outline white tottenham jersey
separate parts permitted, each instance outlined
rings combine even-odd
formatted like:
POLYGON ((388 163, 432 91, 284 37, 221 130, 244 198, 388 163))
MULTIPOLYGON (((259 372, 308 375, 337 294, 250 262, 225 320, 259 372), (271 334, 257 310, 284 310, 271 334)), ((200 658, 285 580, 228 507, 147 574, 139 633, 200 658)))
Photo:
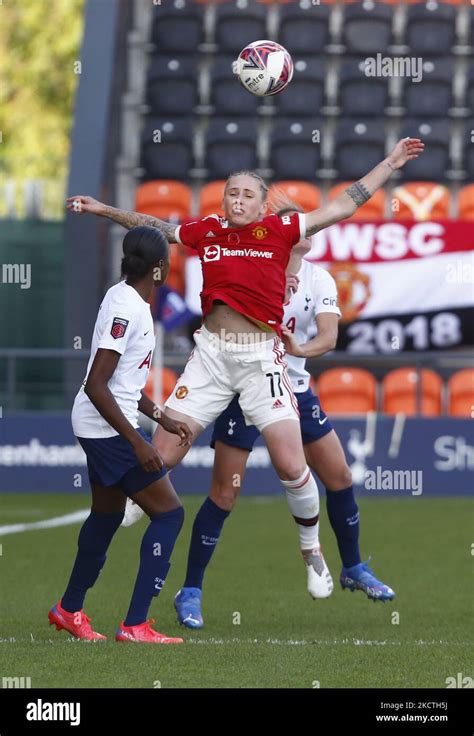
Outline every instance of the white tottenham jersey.
MULTIPOLYGON (((340 318, 341 314, 337 304, 337 289, 335 280, 326 270, 303 259, 298 275, 299 283, 297 292, 293 294, 289 303, 284 306, 284 315, 283 322, 293 333, 298 344, 306 343, 311 335, 317 334, 317 328, 315 324, 316 315, 326 312, 337 314, 340 318)), ((288 365, 288 372, 294 392, 298 393, 306 391, 309 386, 310 374, 305 368, 306 359, 286 354, 285 358, 288 365)))
POLYGON ((121 354, 116 370, 107 384, 123 414, 134 427, 138 428, 138 402, 147 379, 155 345, 154 326, 149 303, 145 302, 134 288, 122 281, 107 291, 100 307, 93 334, 91 352, 86 377, 75 399, 72 414, 72 425, 75 436, 86 438, 106 438, 119 434, 101 415, 84 392, 84 387, 98 348, 113 350, 121 354))

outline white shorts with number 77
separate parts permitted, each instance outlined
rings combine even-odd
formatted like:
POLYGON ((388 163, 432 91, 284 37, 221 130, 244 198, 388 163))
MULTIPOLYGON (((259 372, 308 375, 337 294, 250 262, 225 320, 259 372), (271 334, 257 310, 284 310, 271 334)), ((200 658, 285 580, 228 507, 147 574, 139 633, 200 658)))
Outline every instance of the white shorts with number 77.
POLYGON ((248 425, 255 425, 260 431, 265 427, 284 418, 299 421, 298 405, 287 372, 283 343, 278 337, 245 344, 224 341, 203 326, 194 333, 195 347, 171 395, 164 405, 187 415, 205 427, 216 420, 236 394, 240 395, 239 402, 248 425))

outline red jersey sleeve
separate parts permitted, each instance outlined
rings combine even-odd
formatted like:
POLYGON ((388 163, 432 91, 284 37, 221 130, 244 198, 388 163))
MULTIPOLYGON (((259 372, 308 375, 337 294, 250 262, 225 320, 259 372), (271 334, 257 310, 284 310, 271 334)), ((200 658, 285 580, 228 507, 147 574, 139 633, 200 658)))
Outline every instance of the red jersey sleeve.
POLYGON ((290 215, 275 216, 276 227, 284 239, 289 245, 291 247, 296 244, 301 240, 306 237, 306 215, 303 213, 294 213, 290 215))
POLYGON ((177 242, 190 248, 195 249, 197 248, 197 244, 201 230, 201 220, 197 220, 178 225, 175 231, 175 237, 177 242))

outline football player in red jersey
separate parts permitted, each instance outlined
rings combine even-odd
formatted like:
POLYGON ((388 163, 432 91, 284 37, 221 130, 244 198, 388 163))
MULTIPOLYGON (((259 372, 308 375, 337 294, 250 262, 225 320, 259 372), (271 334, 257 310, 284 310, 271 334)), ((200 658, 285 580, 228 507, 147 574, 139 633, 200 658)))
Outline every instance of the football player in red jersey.
MULTIPOLYGON (((406 138, 399 141, 389 156, 330 203, 314 211, 283 216, 267 215, 267 186, 255 172, 239 172, 230 176, 225 185, 223 204, 225 219, 214 215, 177 227, 152 216, 119 210, 82 195, 68 198, 68 206, 71 211, 92 213, 107 217, 129 229, 139 224, 158 227, 170 242, 181 242, 197 251, 203 267, 203 289, 201 296, 204 319, 202 327, 195 332, 195 347, 173 393, 166 403, 166 413, 175 420, 186 422, 196 437, 219 416, 237 393, 247 423, 255 425, 263 435, 273 464, 285 488, 290 510, 298 526, 302 554, 307 567, 313 567, 315 575, 323 575, 322 556, 316 541, 319 503, 317 486, 305 460, 299 423, 297 404, 287 375, 283 344, 280 338, 285 286, 285 272, 292 247, 303 238, 350 216, 387 182, 393 172, 421 154, 425 146, 420 139, 406 138)), ((169 470, 181 461, 188 450, 158 428, 153 441, 169 470)), ((215 505, 206 511, 216 527, 220 521, 219 508, 215 505)))

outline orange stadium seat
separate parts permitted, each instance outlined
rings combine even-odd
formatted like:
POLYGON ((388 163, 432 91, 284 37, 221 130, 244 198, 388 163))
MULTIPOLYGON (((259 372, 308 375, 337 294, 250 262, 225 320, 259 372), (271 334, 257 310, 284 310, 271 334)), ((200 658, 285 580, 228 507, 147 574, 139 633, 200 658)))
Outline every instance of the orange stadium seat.
POLYGON ((137 189, 135 203, 136 210, 156 217, 174 221, 178 221, 190 216, 192 195, 191 190, 188 186, 180 182, 169 180, 156 180, 144 183, 137 189))
POLYGON ((474 219, 474 184, 470 184, 461 188, 458 195, 458 215, 459 219, 472 220, 474 219))
POLYGON ((270 187, 269 194, 270 207, 272 207, 272 199, 280 192, 287 196, 293 202, 300 205, 305 211, 309 211, 319 207, 321 202, 321 193, 318 187, 310 183, 304 181, 290 180, 286 180, 277 182, 270 187))
MULTIPOLYGON (((166 367, 162 367, 162 393, 161 404, 163 404, 171 394, 173 391, 177 382, 178 376, 174 371, 166 367)), ((151 399, 153 399, 153 390, 154 370, 153 366, 150 370, 144 391, 147 396, 151 399)))
MULTIPOLYGON (((407 367, 394 370, 388 373, 382 381, 383 403, 383 411, 388 414, 403 413, 409 415, 417 415, 417 379, 418 375, 416 369, 412 367, 407 367)), ((441 377, 435 372, 430 369, 423 369, 420 371, 421 377, 421 414, 428 416, 437 416, 441 414, 442 392, 443 383, 441 377)))
POLYGON ((205 185, 201 188, 199 205, 200 211, 200 216, 203 217, 212 214, 224 215, 221 205, 224 191, 225 180, 216 180, 205 185))
MULTIPOLYGON (((350 219, 355 220, 380 220, 384 219, 385 201, 385 193, 383 189, 379 189, 374 194, 369 201, 356 210, 350 219)), ((343 182, 343 183, 333 186, 328 192, 329 200, 332 200, 340 194, 354 182, 343 182)))
POLYGON ((376 380, 370 372, 359 368, 349 367, 345 368, 335 368, 324 371, 319 377, 317 384, 322 407, 327 414, 349 414, 364 413, 376 410, 376 380))
POLYGON ((450 205, 450 193, 448 188, 441 184, 420 181, 403 184, 394 188, 392 194, 392 203, 393 217, 398 220, 403 219, 427 220, 430 219, 445 219, 449 218, 450 205))
POLYGON ((458 371, 452 375, 448 382, 448 413, 452 416, 474 418, 474 369, 464 369, 458 371))

